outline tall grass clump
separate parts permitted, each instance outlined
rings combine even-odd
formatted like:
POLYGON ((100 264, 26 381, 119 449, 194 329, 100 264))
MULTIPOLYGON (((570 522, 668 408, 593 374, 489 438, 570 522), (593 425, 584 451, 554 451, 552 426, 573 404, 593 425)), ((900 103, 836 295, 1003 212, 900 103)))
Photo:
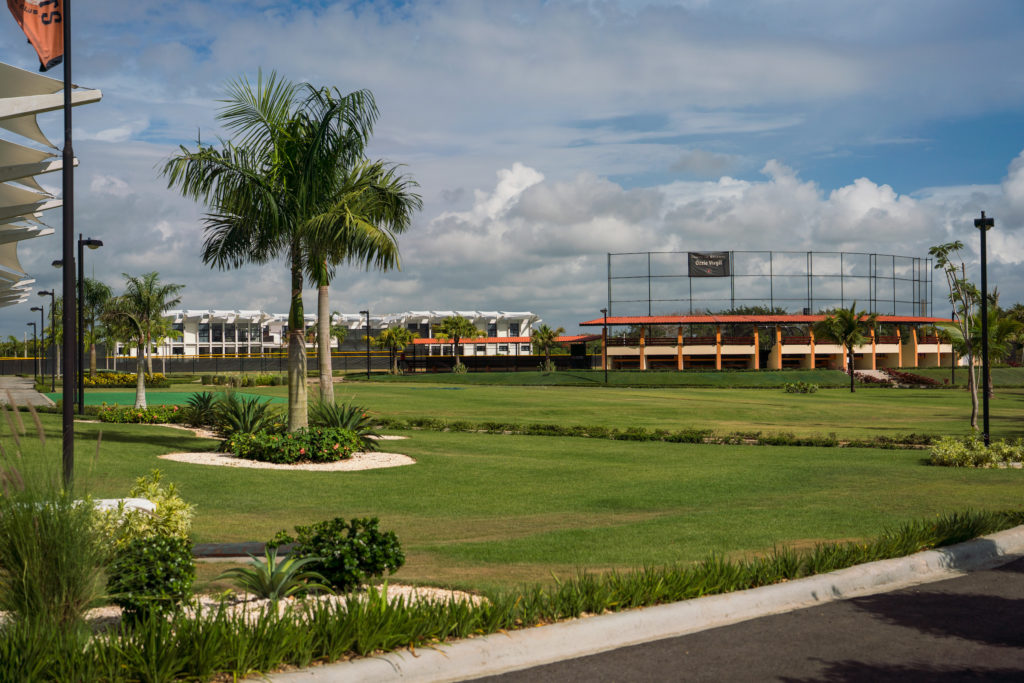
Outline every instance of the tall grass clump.
POLYGON ((44 431, 34 412, 36 437, 28 437, 18 413, 0 404, 7 432, 0 441, 0 610, 8 611, 15 621, 32 621, 62 629, 80 624, 85 611, 104 594, 103 571, 109 560, 109 555, 100 535, 91 499, 78 500, 73 489, 65 489, 59 480, 61 470, 59 458, 47 457, 44 431))

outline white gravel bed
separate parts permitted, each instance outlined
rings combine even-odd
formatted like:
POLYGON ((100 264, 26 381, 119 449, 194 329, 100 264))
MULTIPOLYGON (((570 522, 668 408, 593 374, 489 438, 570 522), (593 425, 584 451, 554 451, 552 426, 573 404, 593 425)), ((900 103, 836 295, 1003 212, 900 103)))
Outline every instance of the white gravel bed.
POLYGON ((379 452, 361 452, 353 454, 350 459, 327 463, 278 464, 239 458, 231 454, 211 452, 194 452, 192 453, 174 453, 158 456, 163 459, 193 464, 266 469, 320 471, 355 471, 394 467, 415 464, 415 460, 407 455, 379 452))

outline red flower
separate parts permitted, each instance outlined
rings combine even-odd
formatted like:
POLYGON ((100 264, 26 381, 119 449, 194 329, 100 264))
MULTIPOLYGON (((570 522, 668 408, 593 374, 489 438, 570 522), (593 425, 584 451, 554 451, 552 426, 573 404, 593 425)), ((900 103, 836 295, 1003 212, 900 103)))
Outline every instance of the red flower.
POLYGON ((299 450, 300 455, 304 455, 306 451, 305 452, 305 448, 300 448, 300 452, 299 450))

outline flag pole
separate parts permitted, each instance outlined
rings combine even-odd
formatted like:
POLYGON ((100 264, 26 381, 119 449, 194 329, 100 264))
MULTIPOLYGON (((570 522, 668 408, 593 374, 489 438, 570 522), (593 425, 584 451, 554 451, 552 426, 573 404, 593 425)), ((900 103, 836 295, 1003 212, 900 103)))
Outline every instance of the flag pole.
POLYGON ((74 472, 74 398, 76 394, 76 345, 77 335, 75 315, 76 307, 74 229, 74 187, 73 180, 74 158, 72 142, 72 61, 70 0, 63 0, 62 25, 63 38, 64 94, 63 112, 64 116, 64 144, 62 158, 62 224, 63 266, 62 270, 63 312, 63 396, 62 403, 63 431, 62 469, 64 489, 68 490, 73 486, 74 472))

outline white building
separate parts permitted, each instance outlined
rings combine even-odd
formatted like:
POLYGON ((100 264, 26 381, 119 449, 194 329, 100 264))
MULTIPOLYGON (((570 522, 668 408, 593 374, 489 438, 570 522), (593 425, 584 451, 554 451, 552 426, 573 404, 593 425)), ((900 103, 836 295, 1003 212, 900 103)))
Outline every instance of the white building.
MULTIPOLYGON (((177 356, 228 356, 280 352, 287 333, 287 314, 271 314, 256 310, 190 310, 171 310, 167 316, 172 328, 180 333, 177 339, 165 339, 157 350, 157 355, 177 356)), ((536 314, 526 312, 486 311, 411 311, 397 314, 369 314, 369 335, 374 337, 383 329, 400 326, 420 336, 415 343, 422 353, 430 355, 451 355, 451 345, 435 339, 435 328, 445 317, 462 316, 470 320, 485 336, 462 344, 465 355, 528 355, 531 328, 542 321, 536 314)), ((332 324, 348 328, 348 345, 361 344, 367 332, 367 316, 359 313, 344 313, 333 316, 332 324)), ((136 350, 129 344, 118 344, 120 355, 134 355, 136 350)), ((304 321, 307 330, 316 326, 316 314, 307 314, 304 321)), ((307 342, 307 347, 313 348, 313 342, 307 342)))

